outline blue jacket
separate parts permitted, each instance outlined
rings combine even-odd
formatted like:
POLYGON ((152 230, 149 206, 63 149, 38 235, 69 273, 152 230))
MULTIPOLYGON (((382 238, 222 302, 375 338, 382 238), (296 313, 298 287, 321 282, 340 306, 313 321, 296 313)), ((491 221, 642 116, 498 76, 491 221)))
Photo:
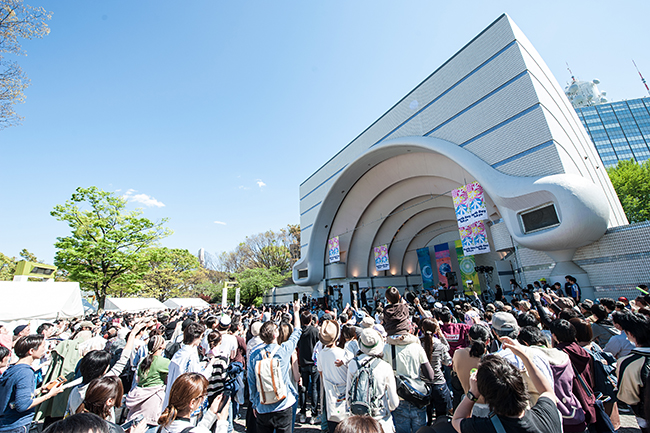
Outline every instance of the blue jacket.
POLYGON ((35 408, 29 408, 33 401, 35 389, 35 373, 31 366, 24 364, 11 365, 0 378, 0 432, 13 429, 30 424, 34 416, 35 408))
POLYGON ((259 413, 279 412, 293 406, 296 400, 295 397, 296 391, 293 386, 291 379, 292 372, 291 365, 291 357, 294 351, 302 333, 302 329, 295 329, 287 341, 281 344, 274 357, 280 359, 283 380, 287 388, 287 394, 286 398, 274 404, 261 404, 260 400, 260 396, 256 386, 255 368, 258 361, 262 359, 262 351, 272 352, 277 344, 264 345, 260 345, 258 349, 254 351, 250 355, 250 360, 247 367, 248 371, 247 377, 250 391, 250 396, 253 407, 259 413))

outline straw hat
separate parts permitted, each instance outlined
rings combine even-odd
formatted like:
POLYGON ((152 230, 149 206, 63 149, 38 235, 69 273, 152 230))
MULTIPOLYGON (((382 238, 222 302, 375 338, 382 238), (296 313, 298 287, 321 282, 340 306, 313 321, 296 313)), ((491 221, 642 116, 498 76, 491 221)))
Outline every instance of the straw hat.
POLYGON ((335 342, 338 338, 340 330, 340 327, 337 321, 333 320, 325 320, 322 324, 319 331, 319 339, 324 346, 328 346, 335 342))

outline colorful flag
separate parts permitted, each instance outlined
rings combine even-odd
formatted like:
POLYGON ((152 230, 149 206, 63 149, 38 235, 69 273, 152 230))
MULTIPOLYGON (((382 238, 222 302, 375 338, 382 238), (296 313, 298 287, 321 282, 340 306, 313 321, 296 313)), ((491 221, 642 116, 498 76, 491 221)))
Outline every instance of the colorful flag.
POLYGON ((452 190, 452 198, 457 219, 458 225, 459 227, 463 227, 471 223, 471 214, 469 209, 468 202, 467 190, 466 186, 460 186, 462 187, 452 190))
POLYGON ((386 244, 375 247, 374 246, 375 263, 377 271, 384 271, 389 270, 389 261, 387 244, 386 244))
POLYGON ((466 185, 468 210, 470 215, 470 221, 475 222, 488 219, 487 211, 484 200, 484 195, 482 186, 478 182, 474 182, 466 185))
POLYGON ((458 239, 455 243, 456 250, 462 281, 464 292, 471 294, 472 291, 466 281, 473 281, 473 291, 477 291, 477 294, 481 294, 481 290, 478 275, 475 270, 475 260, 473 256, 468 256, 464 255, 462 241, 458 239))
POLYGON ((340 262, 339 238, 337 235, 336 237, 329 239, 328 243, 329 249, 329 259, 330 263, 340 262))
POLYGON ((448 281, 446 275, 447 273, 452 272, 451 263, 450 253, 448 244, 445 243, 434 246, 435 255, 436 259, 436 264, 438 272, 439 281, 444 282, 448 286, 448 281))
POLYGON ((420 267, 423 284, 423 289, 430 289, 434 288, 433 271, 431 265, 431 261, 429 249, 428 247, 424 247, 416 250, 420 267))

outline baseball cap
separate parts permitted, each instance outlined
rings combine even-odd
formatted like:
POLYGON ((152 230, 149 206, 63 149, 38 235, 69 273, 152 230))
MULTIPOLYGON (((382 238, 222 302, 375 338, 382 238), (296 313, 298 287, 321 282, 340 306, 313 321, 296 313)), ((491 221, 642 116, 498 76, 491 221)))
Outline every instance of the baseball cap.
POLYGON ((512 314, 505 312, 498 312, 493 315, 492 322, 492 327, 498 335, 503 336, 519 330, 519 327, 515 318, 512 314))

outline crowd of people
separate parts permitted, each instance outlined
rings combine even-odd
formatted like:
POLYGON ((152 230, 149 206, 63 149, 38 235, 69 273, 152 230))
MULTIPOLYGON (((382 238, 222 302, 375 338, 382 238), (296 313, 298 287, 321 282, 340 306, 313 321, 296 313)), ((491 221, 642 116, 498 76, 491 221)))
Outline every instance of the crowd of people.
POLYGON ((565 292, 542 281, 507 300, 499 291, 495 302, 487 303, 475 294, 440 303, 432 291, 423 291, 403 297, 395 286, 385 290, 384 299, 373 305, 346 305, 341 312, 312 302, 260 307, 233 307, 129 313, 106 312, 79 319, 43 323, 33 333, 29 325, 0 329, 0 432, 28 432, 35 426, 50 432, 206 432, 231 433, 237 418, 244 418, 249 433, 290 433, 307 422, 328 433, 523 432, 613 432, 620 426, 619 413, 634 413, 641 431, 649 432, 650 400, 650 297, 583 300, 574 286, 565 292))

